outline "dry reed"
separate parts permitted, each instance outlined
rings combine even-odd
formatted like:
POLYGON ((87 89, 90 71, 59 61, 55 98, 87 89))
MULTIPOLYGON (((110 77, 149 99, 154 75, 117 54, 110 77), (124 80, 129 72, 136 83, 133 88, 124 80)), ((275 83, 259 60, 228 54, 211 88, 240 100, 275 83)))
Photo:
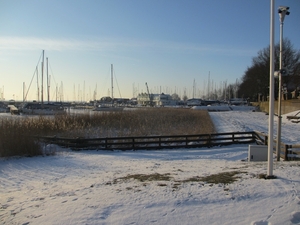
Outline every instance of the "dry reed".
POLYGON ((3 119, 0 123, 2 132, 0 134, 0 157, 16 155, 38 155, 43 153, 41 147, 34 137, 38 136, 53 135, 68 137, 90 137, 88 138, 101 137, 133 136, 168 135, 197 134, 205 134, 214 133, 214 126, 207 111, 182 109, 162 108, 147 108, 138 110, 88 114, 59 115, 52 117, 43 117, 43 116, 27 118, 21 118, 17 120, 7 119, 3 119))

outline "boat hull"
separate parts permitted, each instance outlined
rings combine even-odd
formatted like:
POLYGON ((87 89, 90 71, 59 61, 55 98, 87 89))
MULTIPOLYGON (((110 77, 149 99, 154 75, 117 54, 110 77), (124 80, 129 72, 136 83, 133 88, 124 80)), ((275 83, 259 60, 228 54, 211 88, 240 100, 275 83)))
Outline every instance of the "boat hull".
POLYGON ((20 111, 22 114, 35 115, 50 115, 65 114, 66 112, 63 106, 61 105, 49 104, 31 103, 26 103, 20 110, 20 111))
POLYGON ((92 110, 94 111, 123 111, 124 109, 124 107, 97 107, 92 110))

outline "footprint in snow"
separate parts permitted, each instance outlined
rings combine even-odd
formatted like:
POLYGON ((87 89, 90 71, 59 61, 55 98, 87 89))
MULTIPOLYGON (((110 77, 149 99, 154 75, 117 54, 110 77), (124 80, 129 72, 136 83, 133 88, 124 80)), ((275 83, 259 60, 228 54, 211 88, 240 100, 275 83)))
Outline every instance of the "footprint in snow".
POLYGON ((249 225, 271 225, 271 223, 267 221, 263 220, 259 220, 261 221, 257 221, 251 222, 251 224, 249 225))

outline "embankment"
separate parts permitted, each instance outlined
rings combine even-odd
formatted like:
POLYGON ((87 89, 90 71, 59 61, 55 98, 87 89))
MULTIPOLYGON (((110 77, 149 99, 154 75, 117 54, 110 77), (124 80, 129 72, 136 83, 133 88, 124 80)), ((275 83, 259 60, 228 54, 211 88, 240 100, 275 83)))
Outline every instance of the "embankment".
MULTIPOLYGON (((295 111, 300 110, 300 99, 292 99, 290 100, 282 100, 281 103, 281 112, 282 114, 286 114, 295 111)), ((265 102, 252 102, 252 105, 255 106, 259 106, 260 110, 267 113, 269 112, 269 102, 267 101, 263 101, 265 102)), ((278 111, 278 101, 274 101, 274 109, 276 115, 278 111)))

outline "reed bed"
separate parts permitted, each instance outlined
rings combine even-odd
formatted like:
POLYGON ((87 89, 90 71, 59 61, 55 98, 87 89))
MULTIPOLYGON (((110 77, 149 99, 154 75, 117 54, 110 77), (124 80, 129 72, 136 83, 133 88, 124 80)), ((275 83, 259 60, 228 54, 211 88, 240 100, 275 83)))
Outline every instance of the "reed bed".
POLYGON ((29 156, 43 154, 42 149, 35 137, 38 136, 54 135, 62 137, 78 137, 89 138, 106 137, 129 136, 171 135, 192 134, 200 134, 215 133, 214 126, 207 111, 201 110, 176 109, 168 108, 146 108, 146 109, 112 112, 105 112, 90 114, 73 114, 59 115, 52 117, 39 116, 30 118, 26 117, 15 120, 11 119, 3 119, 0 123, 1 128, 0 139, 0 157, 18 155, 27 155, 29 156))

